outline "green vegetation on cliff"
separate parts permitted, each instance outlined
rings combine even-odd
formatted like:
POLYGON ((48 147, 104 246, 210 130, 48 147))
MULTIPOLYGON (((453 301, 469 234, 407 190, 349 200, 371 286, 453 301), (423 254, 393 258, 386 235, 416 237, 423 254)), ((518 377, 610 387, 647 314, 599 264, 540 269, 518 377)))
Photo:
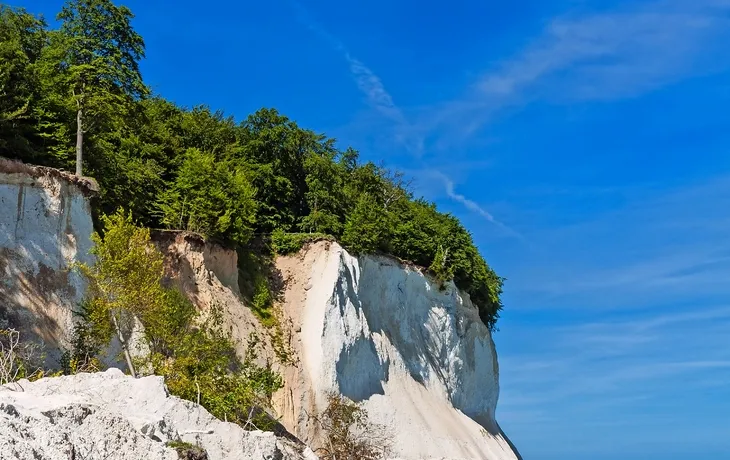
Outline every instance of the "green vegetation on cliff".
POLYGON ((245 358, 241 360, 235 352, 235 345, 223 326, 222 313, 215 308, 207 313, 198 312, 191 302, 177 289, 163 287, 163 255, 151 241, 149 229, 137 227, 129 216, 119 212, 103 218, 104 236, 93 234, 95 264, 79 266, 90 281, 89 296, 74 332, 74 347, 65 354, 64 372, 71 373, 98 368, 98 356, 115 336, 121 345, 128 369, 133 376, 146 373, 164 376, 166 385, 172 394, 201 404, 215 416, 249 428, 270 429, 274 423, 264 410, 270 408, 271 395, 282 386, 282 378, 267 366, 255 365, 254 345, 249 342, 245 358), (139 344, 132 341, 137 321, 141 322, 144 332, 141 339, 149 350, 148 354, 140 353, 139 344))
POLYGON ((469 233, 454 216, 437 211, 435 205, 414 196, 401 176, 370 162, 360 162, 357 151, 337 149, 335 140, 301 127, 273 109, 261 109, 240 122, 208 107, 181 108, 159 96, 152 96, 140 77, 138 62, 144 55, 144 42, 131 26, 132 12, 107 0, 69 0, 59 15, 60 27, 52 31, 42 19, 20 9, 0 5, 0 155, 32 163, 72 170, 81 165, 75 160, 83 153, 83 174, 97 178, 102 190, 94 206, 95 214, 111 214, 120 206, 130 211, 145 226, 192 230, 233 245, 247 246, 252 238, 266 239, 276 231, 276 246, 288 252, 305 238, 281 238, 282 233, 327 234, 355 253, 387 253, 431 269, 442 281, 453 277, 455 284, 469 293, 485 324, 493 329, 501 306, 502 279, 484 262, 469 233))

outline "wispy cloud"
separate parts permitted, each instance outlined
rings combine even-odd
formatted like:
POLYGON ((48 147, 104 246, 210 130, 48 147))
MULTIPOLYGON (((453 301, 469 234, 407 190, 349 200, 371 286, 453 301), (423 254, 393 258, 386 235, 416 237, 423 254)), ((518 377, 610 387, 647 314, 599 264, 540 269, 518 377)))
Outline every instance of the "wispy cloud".
POLYGON ((370 105, 384 116, 391 120, 405 125, 407 122, 401 110, 395 104, 392 97, 388 92, 380 78, 369 68, 357 59, 352 57, 349 53, 345 52, 344 56, 349 64, 350 70, 360 91, 366 96, 370 105))
POLYGON ((444 174, 439 172, 436 172, 443 182, 445 186, 445 190, 448 197, 462 204, 470 210, 480 215, 490 222, 501 225, 494 217, 494 216, 478 204, 461 194, 456 192, 454 182, 444 174))
POLYGON ((449 101, 422 113, 418 123, 441 134, 437 143, 446 148, 471 136, 506 108, 523 106, 538 99, 557 103, 583 101, 605 101, 637 96, 692 77, 730 69, 730 48, 722 45, 730 40, 730 2, 723 0, 664 0, 651 2, 630 2, 618 9, 567 15, 550 19, 541 33, 513 55, 490 66, 459 99, 449 101))
POLYGON ((481 205, 462 194, 456 191, 456 186, 453 180, 440 171, 434 170, 427 170, 428 174, 437 178, 443 183, 446 195, 452 200, 462 205, 469 210, 485 219, 489 222, 500 228, 507 234, 512 237, 523 238, 519 233, 505 224, 498 220, 487 210, 481 205))
MULTIPOLYGON (((532 445, 556 436, 572 448, 579 446, 586 451, 620 454, 622 448, 606 438, 628 440, 645 448, 652 443, 644 437, 662 435, 667 449, 673 451, 703 444, 675 427, 703 425, 714 445, 728 444, 716 440, 728 435, 725 422, 730 406, 730 349, 725 345, 730 331, 730 259, 730 224, 722 211, 730 206, 730 176, 720 175, 712 180, 672 187, 658 188, 630 188, 608 209, 594 209, 579 222, 544 224, 538 216, 532 220, 535 231, 527 235, 540 249, 523 259, 519 248, 509 250, 512 273, 506 265, 501 272, 511 280, 505 301, 511 307, 502 320, 511 321, 514 315, 528 319, 515 326, 503 322, 504 335, 496 335, 500 354, 502 392, 498 416, 505 427, 524 434, 532 445), (559 414, 564 422, 542 427, 519 417, 525 409, 547 415, 559 414), (567 426, 581 427, 580 436, 556 431, 567 426), (604 424, 616 424, 610 430, 604 424)), ((545 190, 525 201, 545 200, 545 190)))
MULTIPOLYGON (((526 235, 541 251, 530 254, 531 264, 519 266, 519 276, 506 275, 512 279, 512 294, 529 299, 540 298, 542 307, 549 305, 566 309, 602 308, 615 309, 634 309, 640 306, 689 301, 710 300, 730 296, 730 222, 720 210, 730 206, 730 176, 722 176, 715 179, 665 190, 633 190, 622 195, 620 206, 581 217, 581 221, 566 225, 546 224, 538 214, 531 214, 533 225, 540 232, 526 235)), ((513 254, 518 261, 521 254, 513 254)))
MULTIPOLYGON (((369 105, 381 115, 395 124, 394 135, 397 142, 402 145, 414 156, 419 157, 423 154, 424 142, 424 136, 417 134, 418 129, 410 123, 402 111, 396 104, 380 78, 373 70, 358 59, 353 57, 341 40, 331 34, 315 20, 303 6, 295 0, 291 0, 299 20, 331 46, 334 50, 341 54, 348 64, 350 72, 359 90, 366 98, 369 105)), ((443 182, 447 196, 451 199, 463 205, 469 210, 476 213, 492 223, 506 230, 511 234, 518 235, 513 230, 495 219, 493 215, 475 202, 464 195, 456 192, 453 181, 443 174, 438 173, 443 182)))
POLYGON ((512 95, 540 85, 562 89, 559 93, 550 93, 550 97, 576 99, 610 99, 632 96, 690 76, 715 70, 717 65, 707 51, 725 53, 724 47, 715 47, 712 41, 728 36, 730 21, 726 14, 727 3, 704 0, 696 2, 678 1, 667 1, 638 5, 624 10, 561 18, 551 21, 541 37, 514 57, 501 64, 498 69, 485 75, 479 84, 486 97, 512 95))
POLYGON ((703 389, 714 387, 718 379, 730 377, 730 352, 724 344, 730 331, 730 306, 687 309, 674 308, 671 312, 637 315, 621 323, 607 317, 605 322, 594 321, 566 326, 526 326, 507 337, 497 336, 500 342, 510 340, 509 344, 501 343, 501 383, 504 390, 501 400, 500 415, 506 414, 512 425, 534 426, 533 421, 514 419, 508 415, 514 411, 518 414, 525 410, 559 414, 584 423, 600 423, 609 419, 625 426, 633 424, 632 420, 614 418, 607 414, 619 414, 628 409, 633 413, 652 412, 655 420, 662 416, 676 424, 676 413, 688 413, 685 409, 703 397, 703 389), (524 355, 518 349, 525 340, 540 340, 540 346, 524 355), (669 386, 668 381, 682 384, 669 386))
POLYGON ((290 0, 299 21, 328 44, 331 48, 342 56, 348 64, 351 75, 358 88, 365 97, 369 105, 390 120, 402 124, 408 124, 404 116, 394 102, 392 97, 386 89, 381 79, 367 66, 352 55, 342 41, 333 35, 314 19, 307 9, 301 4, 295 0, 290 0))

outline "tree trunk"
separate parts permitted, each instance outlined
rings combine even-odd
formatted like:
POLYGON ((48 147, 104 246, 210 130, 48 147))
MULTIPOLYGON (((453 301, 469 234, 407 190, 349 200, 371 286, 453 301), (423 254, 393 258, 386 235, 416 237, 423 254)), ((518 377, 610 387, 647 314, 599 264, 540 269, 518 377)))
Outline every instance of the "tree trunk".
POLYGON ((113 313, 111 314, 112 318, 113 324, 117 333, 118 338, 122 347, 124 354, 130 373, 134 379, 137 377, 130 353, 129 354, 128 344, 124 337, 116 317, 113 313))
POLYGON ((76 175, 80 177, 82 176, 82 169, 83 147, 83 127, 82 110, 79 106, 77 113, 77 123, 76 146, 76 175))

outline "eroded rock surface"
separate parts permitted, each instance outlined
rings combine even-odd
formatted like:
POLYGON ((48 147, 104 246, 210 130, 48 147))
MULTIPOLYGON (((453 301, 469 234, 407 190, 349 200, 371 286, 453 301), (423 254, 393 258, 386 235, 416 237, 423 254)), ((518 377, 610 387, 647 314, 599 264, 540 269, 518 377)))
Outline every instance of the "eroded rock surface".
POLYGON ((51 168, 36 167, 0 158, 0 320, 9 323, 3 326, 19 329, 24 339, 44 344, 49 364, 57 363, 60 356, 59 347, 67 344, 72 326, 72 310, 77 307, 85 292, 86 284, 78 272, 71 269, 74 263, 90 262, 91 234, 93 229, 89 197, 97 190, 93 180, 80 178, 51 168))
POLYGON ((495 413, 499 390, 497 357, 490 331, 479 319, 477 310, 468 297, 451 283, 441 287, 420 270, 387 257, 373 256, 354 257, 337 244, 321 241, 295 256, 281 258, 276 262, 286 282, 284 311, 296 332, 292 343, 298 358, 294 364, 284 367, 286 387, 277 394, 276 403, 286 428, 310 445, 317 446, 319 435, 308 414, 320 413, 326 406, 326 394, 336 391, 364 405, 372 421, 386 427, 393 437, 393 457, 410 460, 437 458, 450 459, 512 460, 521 458, 495 421, 495 413))
POLYGON ((272 433, 243 431, 238 425, 218 420, 197 404, 168 395, 161 377, 154 376, 134 379, 113 368, 103 373, 47 378, 32 383, 25 380, 0 388, 0 459, 87 460, 145 459, 152 460, 171 460, 179 458, 177 452, 165 445, 169 441, 184 441, 203 447, 210 460, 300 460, 316 458, 302 446, 277 437, 272 433))

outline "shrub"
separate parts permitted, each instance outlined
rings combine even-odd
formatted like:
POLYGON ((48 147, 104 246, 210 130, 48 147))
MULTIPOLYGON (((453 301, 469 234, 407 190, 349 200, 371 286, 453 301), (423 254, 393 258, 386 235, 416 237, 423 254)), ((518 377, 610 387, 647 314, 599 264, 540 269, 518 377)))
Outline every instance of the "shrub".
MULTIPOLYGON (((187 330, 172 342, 164 345, 168 353, 154 352, 150 359, 154 373, 165 376, 167 385, 171 393, 183 398, 199 403, 217 417, 250 428, 266 430, 273 428, 274 423, 264 410, 270 408, 270 396, 282 386, 282 378, 267 366, 261 367, 254 363, 255 357, 252 348, 242 363, 237 357, 232 342, 222 327, 222 314, 215 308, 209 317, 197 327, 189 324, 187 330)), ((154 335, 156 331, 150 329, 147 334, 154 335)))
POLYGON ((328 404, 325 410, 319 415, 314 417, 315 422, 323 432, 323 446, 316 451, 321 460, 377 460, 386 458, 389 452, 392 441, 390 435, 383 426, 369 422, 367 411, 363 407, 336 393, 330 393, 327 398, 328 404))
POLYGON ((295 253, 301 250, 305 244, 319 240, 334 240, 333 236, 323 233, 289 233, 285 232, 281 229, 278 229, 271 233, 271 242, 273 251, 277 254, 284 255, 295 253))
POLYGON ((21 340, 20 332, 14 329, 2 329, 0 332, 0 385, 12 383, 25 378, 32 380, 43 376, 44 372, 39 363, 42 359, 39 355, 37 345, 23 343, 21 340))
POLYGON ((180 460, 208 460, 207 452, 202 447, 194 445, 194 444, 182 441, 171 441, 166 443, 167 447, 174 449, 177 453, 180 460))

